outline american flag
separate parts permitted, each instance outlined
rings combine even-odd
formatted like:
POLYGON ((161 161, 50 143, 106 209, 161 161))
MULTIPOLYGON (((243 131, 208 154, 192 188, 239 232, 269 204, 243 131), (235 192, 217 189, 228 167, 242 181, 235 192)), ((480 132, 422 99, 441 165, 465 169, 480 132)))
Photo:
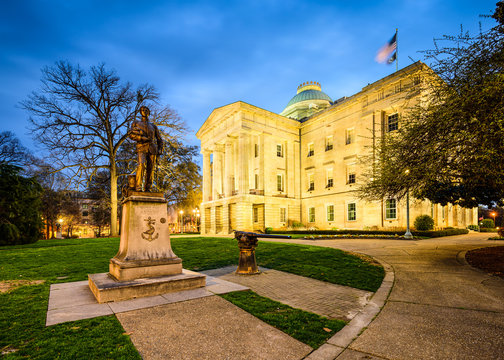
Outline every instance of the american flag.
POLYGON ((375 59, 377 62, 382 63, 388 62, 389 64, 391 63, 396 59, 394 51, 397 49, 397 33, 396 33, 389 42, 386 43, 378 52, 375 59))

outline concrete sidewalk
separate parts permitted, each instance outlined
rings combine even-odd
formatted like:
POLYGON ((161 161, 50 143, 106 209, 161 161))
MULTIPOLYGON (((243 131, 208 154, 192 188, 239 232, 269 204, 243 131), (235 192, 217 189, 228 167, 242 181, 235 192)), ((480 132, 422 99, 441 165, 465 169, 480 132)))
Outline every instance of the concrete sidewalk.
POLYGON ((467 235, 416 241, 386 240, 336 240, 306 241, 294 240, 290 242, 337 248, 364 253, 385 261, 393 267, 395 272, 395 284, 384 308, 366 330, 335 358, 344 360, 355 359, 504 359, 504 280, 484 273, 469 266, 464 260, 464 255, 467 250, 494 245, 502 245, 502 241, 488 241, 489 234, 472 233, 467 235))

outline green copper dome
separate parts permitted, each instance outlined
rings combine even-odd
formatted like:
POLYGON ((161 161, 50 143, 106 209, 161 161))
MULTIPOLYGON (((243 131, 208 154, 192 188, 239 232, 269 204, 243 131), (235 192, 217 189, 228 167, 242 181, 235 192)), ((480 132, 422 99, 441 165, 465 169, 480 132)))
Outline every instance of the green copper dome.
POLYGON ((288 103, 284 110, 280 114, 280 115, 299 120, 306 118, 331 106, 332 104, 332 100, 328 95, 321 91, 321 86, 318 82, 310 81, 298 85, 297 93, 288 103))
POLYGON ((330 102, 332 102, 332 100, 328 95, 321 91, 317 90, 305 90, 295 95, 288 103, 286 107, 287 107, 296 103, 307 100, 326 100, 330 102))

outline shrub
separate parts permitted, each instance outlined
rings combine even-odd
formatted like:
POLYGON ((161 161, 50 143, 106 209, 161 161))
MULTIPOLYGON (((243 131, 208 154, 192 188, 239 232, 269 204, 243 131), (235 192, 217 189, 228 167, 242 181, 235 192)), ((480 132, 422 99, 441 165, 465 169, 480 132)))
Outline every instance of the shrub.
POLYGON ((494 228, 495 226, 494 221, 491 219, 485 219, 481 221, 480 226, 482 228, 494 228))
POLYGON ((498 233, 499 237, 504 237, 504 228, 500 227, 502 228, 499 228, 498 233))
POLYGON ((428 215, 420 215, 415 219, 414 224, 414 226, 416 230, 423 231, 432 230, 434 227, 434 221, 432 217, 428 215))
POLYGON ((466 227, 470 230, 478 231, 479 229, 478 225, 469 225, 466 227))
POLYGON ((265 234, 271 234, 273 230, 273 228, 271 227, 266 227, 265 230, 265 234))

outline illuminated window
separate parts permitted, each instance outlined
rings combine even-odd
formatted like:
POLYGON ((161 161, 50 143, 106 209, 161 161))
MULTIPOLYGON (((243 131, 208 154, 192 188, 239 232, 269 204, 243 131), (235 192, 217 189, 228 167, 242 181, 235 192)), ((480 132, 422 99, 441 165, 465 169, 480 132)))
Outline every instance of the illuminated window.
POLYGON ((277 157, 283 157, 283 148, 282 144, 277 144, 277 157))
POLYGON ((314 207, 310 207, 308 210, 308 222, 315 222, 315 209, 314 207))
POLYGON ((88 204, 82 204, 82 209, 88 209, 88 204))
POLYGON ((392 132, 393 131, 398 130, 398 115, 397 113, 388 116, 387 129, 388 132, 392 132))
POLYGON ((314 155, 314 143, 309 143, 308 146, 308 155, 306 156, 310 157, 314 155))
POLYGON ((385 215, 387 220, 397 219, 397 204, 395 199, 387 199, 385 203, 385 215))
POLYGON ((326 188, 330 188, 333 187, 333 169, 331 168, 329 169, 327 169, 326 176, 327 181, 326 184, 326 188))
POLYGON ((327 136, 326 138, 325 151, 329 151, 333 149, 333 136, 327 136))
POLYGON ((308 191, 313 191, 314 189, 314 175, 312 174, 308 174, 308 182, 309 188, 308 186, 308 191))
POLYGON ((353 129, 348 129, 346 130, 345 139, 345 144, 347 145, 351 144, 355 142, 355 130, 353 129))
POLYGON ((330 222, 334 221, 334 205, 328 205, 327 208, 327 221, 330 222))
POLYGON ((280 222, 286 222, 287 217, 286 212, 287 214, 287 209, 285 208, 280 208, 280 222))
POLYGON ((277 174, 277 191, 278 191, 282 192, 284 188, 283 183, 283 175, 281 174, 277 174))
POLYGON ((350 221, 355 221, 356 219, 356 203, 348 203, 347 206, 347 219, 350 221))

